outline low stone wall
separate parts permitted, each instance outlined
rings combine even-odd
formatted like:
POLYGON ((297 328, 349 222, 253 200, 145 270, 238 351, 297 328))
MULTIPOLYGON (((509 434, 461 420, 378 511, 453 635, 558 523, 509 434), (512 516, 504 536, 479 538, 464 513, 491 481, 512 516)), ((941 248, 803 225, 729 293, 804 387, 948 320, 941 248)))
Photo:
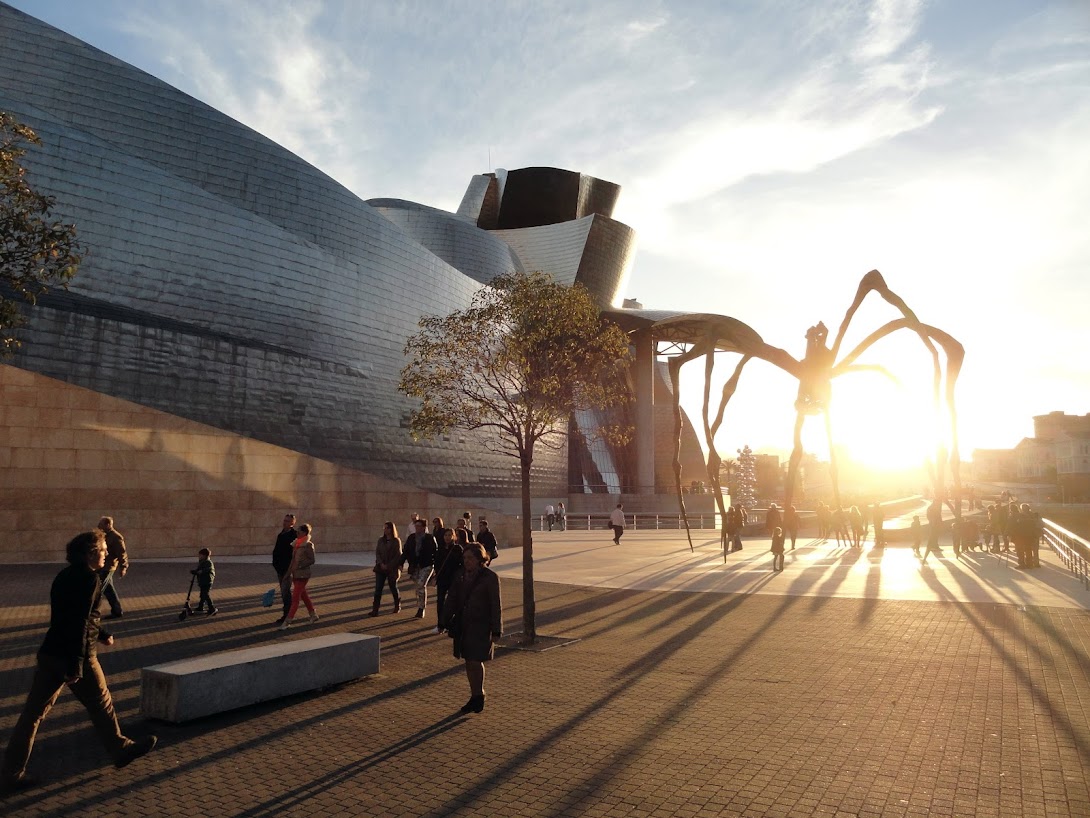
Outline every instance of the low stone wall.
POLYGON ((211 654, 149 667, 142 668, 140 708, 142 716, 179 723, 349 681, 378 673, 380 668, 380 636, 348 633, 335 633, 211 654))
POLYGON ((0 508, 11 532, 0 540, 0 558, 7 562, 63 561, 64 544, 76 533, 92 528, 103 515, 113 516, 134 558, 187 557, 206 546, 218 555, 268 554, 287 510, 315 526, 314 539, 321 551, 372 550, 386 520, 393 520, 404 539, 410 512, 452 521, 467 509, 476 517, 485 512, 502 546, 519 530, 510 518, 402 484, 354 470, 5 365, 0 365, 0 508))

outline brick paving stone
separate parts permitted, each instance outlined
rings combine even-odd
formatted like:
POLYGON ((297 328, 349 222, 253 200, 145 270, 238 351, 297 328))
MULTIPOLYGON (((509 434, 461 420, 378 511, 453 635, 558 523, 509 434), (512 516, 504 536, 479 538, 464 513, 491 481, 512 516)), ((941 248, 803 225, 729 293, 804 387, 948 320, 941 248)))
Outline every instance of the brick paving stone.
MULTIPOLYGON (((714 816, 1090 816, 1090 614, 1084 610, 977 603, 609 590, 545 583, 537 585, 538 630, 581 640, 540 654, 501 649, 488 669, 486 712, 476 716, 456 715, 468 695, 463 670, 450 655, 450 639, 432 634, 434 609, 422 623, 406 612, 366 618, 374 578, 368 569, 319 565, 311 584, 322 621, 280 633, 272 625, 279 609, 262 609, 256 600, 272 583, 267 565, 217 562, 217 617, 177 621, 188 580, 184 565, 136 562, 119 587, 128 615, 116 625, 117 645, 101 653, 123 724, 132 734, 159 733, 159 750, 119 772, 107 764, 79 704, 66 691, 43 725, 30 770, 46 782, 40 790, 0 800, 3 815, 188 815, 198 812, 195 793, 211 790, 216 816, 501 816, 507 818, 714 816), (374 677, 181 725, 146 722, 138 716, 140 667, 215 651, 339 631, 379 634, 382 638, 382 671, 374 677)), ((56 565, 9 565, 0 584, 8 604, 0 613, 0 735, 7 736, 22 705, 49 610, 44 603, 56 565)), ((507 629, 519 629, 519 583, 503 580, 507 629)))

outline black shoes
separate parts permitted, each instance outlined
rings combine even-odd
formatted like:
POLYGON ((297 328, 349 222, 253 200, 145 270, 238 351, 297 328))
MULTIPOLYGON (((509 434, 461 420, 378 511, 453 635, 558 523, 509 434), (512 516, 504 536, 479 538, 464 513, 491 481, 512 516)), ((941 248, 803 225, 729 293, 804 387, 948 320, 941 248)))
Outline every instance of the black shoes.
POLYGON ((415 618, 421 619, 425 617, 425 612, 424 608, 418 608, 418 609, 415 615, 415 618))
POLYGON ((40 782, 36 779, 21 773, 20 775, 12 777, 5 776, 0 781, 0 793, 15 793, 25 791, 37 787, 40 782))
POLYGON ((147 754, 153 750, 157 743, 157 736, 151 735, 139 740, 135 741, 123 749, 115 761, 115 767, 119 769, 124 768, 133 761, 147 754))
POLYGON ((120 612, 112 612, 105 618, 109 620, 113 620, 120 619, 124 617, 124 611, 120 612))
POLYGON ((480 713, 483 711, 485 702, 485 696, 483 695, 477 696, 475 695, 470 697, 466 704, 461 707, 459 712, 464 715, 471 713, 480 713))

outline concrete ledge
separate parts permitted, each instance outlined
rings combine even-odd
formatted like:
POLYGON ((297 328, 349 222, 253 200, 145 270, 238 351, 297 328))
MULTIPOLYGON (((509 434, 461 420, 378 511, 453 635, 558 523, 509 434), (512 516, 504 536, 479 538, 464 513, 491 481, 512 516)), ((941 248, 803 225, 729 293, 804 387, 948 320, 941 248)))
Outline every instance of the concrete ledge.
POLYGON ((178 723, 375 674, 379 671, 380 640, 379 636, 340 633, 225 652, 143 668, 141 675, 141 712, 144 716, 178 723))

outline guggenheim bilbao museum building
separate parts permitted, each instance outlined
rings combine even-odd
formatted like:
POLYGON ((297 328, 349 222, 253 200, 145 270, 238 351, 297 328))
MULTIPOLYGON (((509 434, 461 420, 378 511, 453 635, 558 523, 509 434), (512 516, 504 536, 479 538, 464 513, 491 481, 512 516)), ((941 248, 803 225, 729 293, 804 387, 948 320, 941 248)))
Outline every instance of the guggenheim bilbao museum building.
MULTIPOLYGON (((396 391, 405 343, 421 315, 461 310, 496 274, 544 270, 561 282, 582 284, 633 335, 673 314, 624 308, 622 294, 635 251, 634 230, 610 218, 620 186, 575 172, 546 167, 473 175, 456 213, 394 198, 363 199, 271 140, 169 85, 0 2, 0 107, 35 129, 43 142, 24 157, 33 187, 56 197, 55 217, 75 223, 86 258, 68 291, 52 291, 29 313, 21 350, 1 368, 10 473, 3 488, 13 506, 26 507, 25 492, 38 492, 43 516, 65 496, 77 506, 109 513, 121 491, 131 515, 148 514, 147 506, 184 502, 139 494, 173 487, 174 493, 224 491, 219 501, 195 495, 190 503, 238 522, 238 505, 255 511, 253 526, 268 525, 265 512, 308 503, 308 490, 332 494, 367 477, 376 518, 424 503, 436 513, 443 497, 480 503, 518 496, 518 465, 465 432, 414 443, 406 426, 413 402, 396 391), (202 439, 219 460, 198 457, 202 439), (429 499, 394 494, 427 491, 429 499)), ((672 403, 651 332, 645 332, 631 380, 637 440, 626 449, 609 449, 588 434, 573 434, 565 450, 539 453, 533 473, 534 496, 590 506, 619 496, 671 493, 672 403)), ((701 449, 686 420, 683 445, 686 478, 704 479, 701 449)), ((342 493, 330 519, 346 528, 375 522, 342 493)), ((573 418, 572 428, 583 432, 595 418, 573 418)))

